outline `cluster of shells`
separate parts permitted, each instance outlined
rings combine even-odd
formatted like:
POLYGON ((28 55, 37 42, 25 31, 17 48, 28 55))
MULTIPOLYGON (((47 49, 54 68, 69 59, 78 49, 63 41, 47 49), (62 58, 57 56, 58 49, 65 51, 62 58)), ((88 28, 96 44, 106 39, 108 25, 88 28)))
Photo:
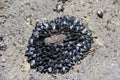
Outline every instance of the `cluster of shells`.
POLYGON ((34 31, 33 29, 33 33, 29 41, 28 49, 25 55, 28 57, 28 62, 30 63, 30 67, 36 69, 36 70, 41 72, 42 73, 47 73, 45 72, 52 73, 65 73, 69 71, 75 64, 84 58, 84 57, 90 49, 91 47, 92 42, 93 42, 91 37, 91 33, 89 29, 78 19, 72 16, 67 15, 62 17, 57 17, 57 18, 51 21, 45 21, 41 23, 37 22, 34 31))

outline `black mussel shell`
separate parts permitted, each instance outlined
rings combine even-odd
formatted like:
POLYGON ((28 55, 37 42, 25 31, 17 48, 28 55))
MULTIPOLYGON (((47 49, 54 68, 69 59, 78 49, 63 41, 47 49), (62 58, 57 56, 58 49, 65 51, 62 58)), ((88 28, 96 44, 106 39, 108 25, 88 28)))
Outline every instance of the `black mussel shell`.
MULTIPOLYGON (((80 60, 82 60, 90 49, 93 42, 91 35, 92 37, 92 35, 90 31, 82 22, 82 21, 77 18, 76 17, 67 15, 62 17, 57 17, 57 18, 51 21, 45 21, 41 23, 37 22, 33 31, 33 33, 28 42, 28 49, 26 52, 25 56, 26 56, 29 58, 27 59, 30 64, 30 67, 33 68, 42 73, 54 73, 52 74, 61 73, 65 73, 69 72, 69 71, 75 64, 80 62, 80 60), (64 40, 60 42, 56 42, 56 44, 51 42, 52 43, 47 43, 54 40, 51 40, 51 36, 55 35, 59 35, 57 34, 61 34, 66 36, 64 40), (46 42, 46 38, 49 38, 50 41, 46 42)), ((63 1, 65 0, 61 0, 63 1)))

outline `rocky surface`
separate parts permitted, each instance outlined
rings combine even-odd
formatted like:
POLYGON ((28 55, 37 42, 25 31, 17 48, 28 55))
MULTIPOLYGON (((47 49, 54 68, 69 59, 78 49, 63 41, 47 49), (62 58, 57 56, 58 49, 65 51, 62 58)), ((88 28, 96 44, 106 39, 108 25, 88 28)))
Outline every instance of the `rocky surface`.
POLYGON ((120 41, 120 30, 120 1, 118 0, 73 0, 64 3, 64 8, 65 8, 63 12, 59 13, 54 12, 53 10, 56 4, 58 3, 57 0, 1 0, 0 3, 0 36, 3 36, 3 41, 0 42, 0 46, 2 44, 7 45, 7 49, 5 50, 0 50, 0 80, 120 80, 120 46, 119 47, 120 41), (94 43, 90 52, 88 56, 83 59, 79 65, 75 65, 73 70, 65 74, 60 74, 52 75, 45 73, 47 74, 42 74, 38 72, 35 71, 37 70, 30 69, 30 67, 27 61, 26 62, 27 58, 24 56, 27 49, 28 41, 29 37, 30 37, 35 26, 34 26, 36 22, 37 21, 41 22, 45 20, 52 20, 56 18, 57 17, 63 16, 66 15, 71 15, 82 19, 85 24, 88 25, 89 29, 92 31, 93 37, 99 37, 93 40, 96 42, 94 43), (102 10, 103 12, 103 18, 99 18, 97 14, 97 12, 102 10))

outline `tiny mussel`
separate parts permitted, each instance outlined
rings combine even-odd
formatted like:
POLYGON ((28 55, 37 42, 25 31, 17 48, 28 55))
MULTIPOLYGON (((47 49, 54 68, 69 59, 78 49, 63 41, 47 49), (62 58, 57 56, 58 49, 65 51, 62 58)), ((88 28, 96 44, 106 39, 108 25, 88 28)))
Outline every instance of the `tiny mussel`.
POLYGON ((54 9, 53 10, 59 13, 64 11, 64 9, 63 5, 59 4, 56 4, 56 8, 54 9))
POLYGON ((44 66, 38 66, 37 69, 38 71, 43 72, 45 68, 44 66))
POLYGON ((103 18, 103 12, 104 11, 100 10, 96 12, 98 13, 97 14, 99 18, 103 18))
POLYGON ((33 61, 30 61, 30 66, 31 68, 35 68, 36 66, 35 60, 31 60, 33 61))
POLYGON ((45 21, 41 23, 37 22, 34 30, 33 31, 32 35, 30 38, 28 42, 28 49, 26 52, 25 56, 26 56, 29 58, 27 59, 30 64, 30 67, 33 68, 42 73, 47 73, 45 72, 52 74, 61 73, 63 74, 69 72, 71 69, 75 64, 80 62, 84 57, 90 49, 92 44, 92 39, 94 38, 90 37, 93 35, 90 32, 90 31, 82 22, 79 18, 75 18, 74 16, 71 16, 67 15, 62 17, 57 17, 57 18, 51 21, 45 21))
POLYGON ((3 39, 3 36, 0 36, 0 41, 4 40, 3 39))

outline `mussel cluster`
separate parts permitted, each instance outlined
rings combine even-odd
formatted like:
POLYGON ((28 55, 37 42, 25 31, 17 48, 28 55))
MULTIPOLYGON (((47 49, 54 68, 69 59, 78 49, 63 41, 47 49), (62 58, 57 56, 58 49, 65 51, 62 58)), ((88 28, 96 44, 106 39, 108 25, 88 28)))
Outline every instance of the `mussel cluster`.
POLYGON ((28 62, 30 63, 30 67, 33 68, 37 69, 37 71, 39 71, 42 73, 47 73, 45 72, 52 73, 65 73, 69 71, 75 64, 77 62, 78 62, 83 59, 86 54, 87 54, 86 52, 90 50, 91 46, 91 45, 93 41, 91 37, 91 33, 89 29, 78 19, 73 16, 66 15, 66 16, 61 17, 57 17, 57 18, 51 21, 45 21, 41 23, 37 22, 35 28, 31 37, 29 40, 28 50, 27 51, 25 55, 28 57, 28 62), (53 39, 57 36, 58 36, 57 39, 53 39), (62 39, 61 37, 63 37, 63 41, 62 39))

